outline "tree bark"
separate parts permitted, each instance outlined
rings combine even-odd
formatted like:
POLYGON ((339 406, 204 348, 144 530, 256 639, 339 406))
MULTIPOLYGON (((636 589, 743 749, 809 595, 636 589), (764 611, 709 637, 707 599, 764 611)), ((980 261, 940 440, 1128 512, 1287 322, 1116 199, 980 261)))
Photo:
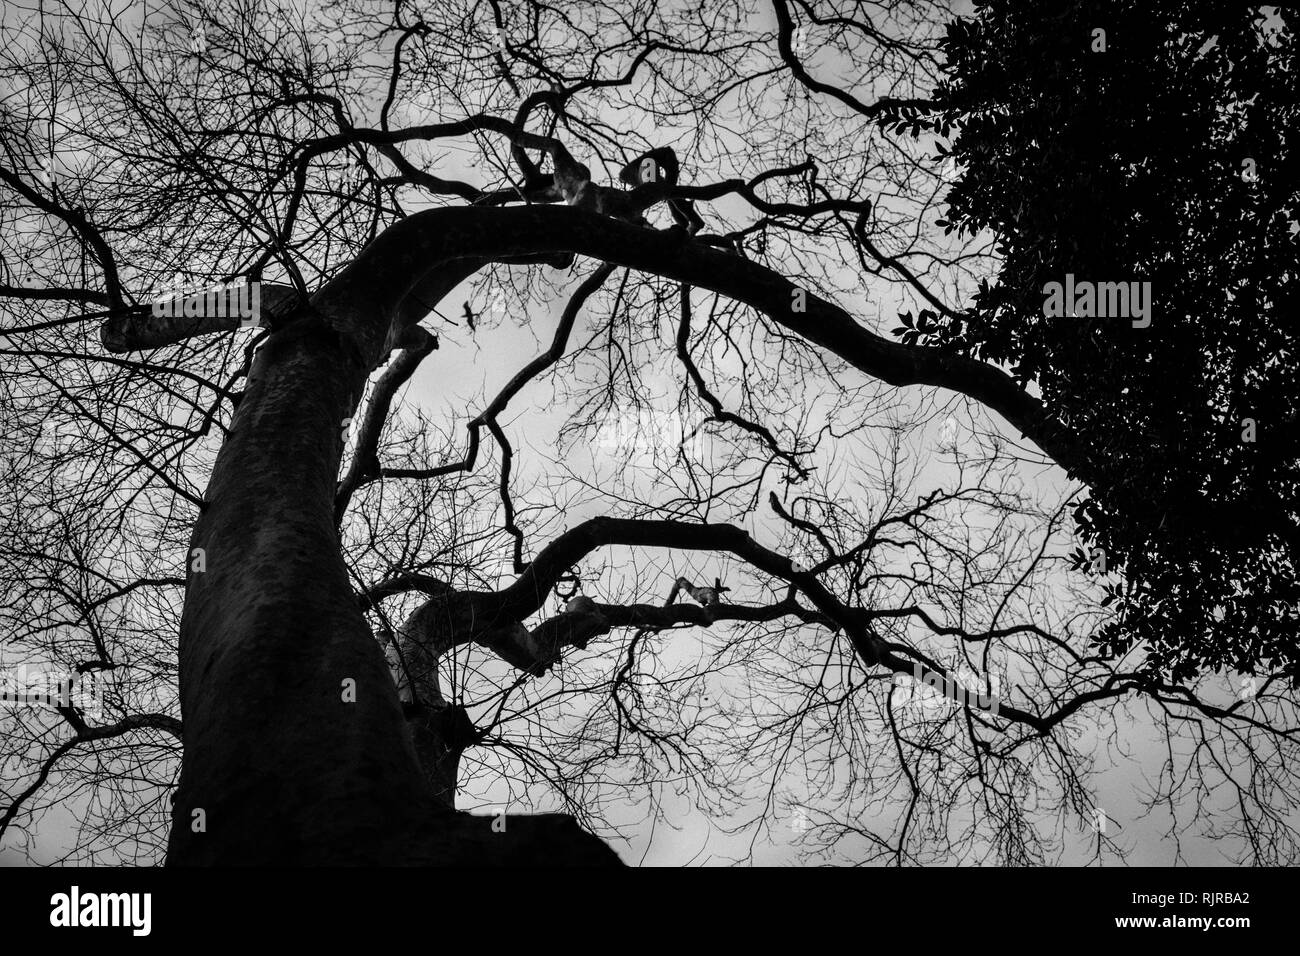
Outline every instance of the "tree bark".
POLYGON ((424 775, 389 669, 352 593, 336 530, 334 504, 345 427, 388 340, 387 317, 319 312, 320 295, 271 335, 254 360, 246 390, 215 464, 192 540, 179 652, 185 746, 167 855, 169 865, 235 865, 579 863, 618 862, 609 848, 564 816, 485 818, 451 812, 424 775))

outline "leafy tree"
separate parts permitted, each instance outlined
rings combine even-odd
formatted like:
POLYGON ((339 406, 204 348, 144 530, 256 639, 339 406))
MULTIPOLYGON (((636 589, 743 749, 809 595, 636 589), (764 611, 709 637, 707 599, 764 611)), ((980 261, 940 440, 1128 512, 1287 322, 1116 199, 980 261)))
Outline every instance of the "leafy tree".
POLYGON ((947 196, 946 228, 961 233, 992 232, 1002 264, 964 311, 922 312, 914 326, 917 342, 1009 366, 1020 381, 1038 387, 1046 408, 1087 450, 1069 467, 1091 486, 1074 514, 1090 547, 1077 556, 1082 566, 1097 547, 1123 579, 1110 590, 1121 612, 1097 636, 1115 654, 1138 648, 1152 674, 1183 682, 1204 668, 1279 671, 1299 680, 1296 546, 1300 479, 1300 393, 1297 311, 1297 75, 1294 36, 1273 9, 1200 2, 1043 4, 993 1, 951 24, 941 45, 949 69, 920 125, 952 141, 949 155, 966 170, 947 196), (1149 326, 1128 317, 1046 317, 1046 287, 1070 274, 1081 282, 1150 282, 1149 326))

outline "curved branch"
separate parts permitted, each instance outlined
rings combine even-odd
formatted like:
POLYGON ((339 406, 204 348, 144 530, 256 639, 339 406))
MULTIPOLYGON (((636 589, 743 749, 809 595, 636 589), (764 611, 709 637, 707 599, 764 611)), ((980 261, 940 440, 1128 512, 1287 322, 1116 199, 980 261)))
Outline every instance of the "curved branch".
POLYGON ((900 99, 888 97, 881 98, 870 104, 865 103, 839 88, 820 82, 811 76, 796 55, 791 42, 794 34, 794 25, 788 8, 784 0, 771 0, 777 22, 777 46, 782 59, 799 82, 812 91, 830 96, 866 118, 874 119, 886 110, 901 107, 910 107, 918 109, 935 109, 934 103, 926 99, 900 99))
POLYGON ((458 259, 493 258, 562 250, 592 257, 716 292, 763 312, 780 325, 835 354, 864 373, 893 386, 929 385, 962 393, 998 413, 1070 473, 1087 481, 1092 473, 1089 457, 1064 427, 1049 416, 1039 400, 1022 389, 1007 372, 975 359, 887 339, 859 325, 846 311, 766 267, 667 231, 654 230, 569 207, 532 206, 509 208, 452 208, 423 211, 390 227, 312 301, 327 312, 335 301, 340 312, 364 299, 367 309, 393 314, 421 277, 440 263, 458 259))
POLYGON ((366 247, 340 274, 312 297, 311 304, 348 332, 373 368, 391 342, 389 322, 410 323, 418 309, 432 306, 422 295, 418 306, 409 300, 432 279, 437 287, 449 288, 442 276, 446 270, 463 277, 484 261, 557 252, 582 254, 712 291, 761 311, 780 325, 836 355, 864 373, 893 386, 929 385, 962 393, 998 413, 1072 475, 1090 482, 1094 469, 1079 443, 1003 370, 975 359, 889 340, 859 325, 846 311, 766 267, 667 230, 655 230, 570 207, 532 206, 507 208, 461 207, 423 211, 391 226, 366 247), (368 316, 366 328, 343 328, 352 316, 368 316))
POLYGON ((108 305, 115 309, 123 308, 125 304, 116 260, 111 248, 99 230, 87 219, 82 210, 64 206, 43 196, 25 183, 16 174, 0 166, 0 182, 4 182, 35 207, 62 220, 77 233, 92 251, 99 264, 105 283, 104 297, 108 305))
POLYGON ((814 576, 796 569, 789 558, 761 546, 742 528, 723 524, 599 517, 589 520, 562 534, 543 549, 513 585, 487 598, 506 619, 519 620, 537 611, 561 575, 592 550, 611 545, 618 545, 729 552, 762 571, 789 582, 805 594, 819 612, 844 630, 862 659, 869 665, 878 663, 886 648, 884 642, 869 630, 863 616, 846 608, 814 576))

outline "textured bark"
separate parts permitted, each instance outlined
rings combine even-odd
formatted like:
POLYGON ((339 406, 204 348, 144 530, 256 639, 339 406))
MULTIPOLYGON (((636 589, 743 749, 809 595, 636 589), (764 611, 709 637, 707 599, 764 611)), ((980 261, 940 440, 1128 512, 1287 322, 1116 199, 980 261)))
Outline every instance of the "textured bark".
POLYGON ((384 657, 356 603, 340 552, 334 506, 345 419, 352 417, 367 376, 391 339, 388 316, 361 313, 364 290, 349 289, 353 309, 332 308, 329 319, 314 308, 305 308, 272 334, 255 359, 246 390, 214 468, 190 547, 204 549, 205 570, 189 572, 178 654, 185 747, 167 855, 172 865, 602 863, 618 862, 611 850, 567 818, 506 819, 504 832, 494 832, 491 819, 449 812, 426 778, 384 657))
POLYGON ((349 416, 367 373, 361 360, 319 316, 307 316, 273 337, 257 356, 243 400, 216 463, 191 546, 204 549, 207 570, 189 575, 180 646, 180 691, 187 739, 168 855, 172 863, 266 863, 375 862, 391 860, 432 808, 419 780, 416 761, 394 693, 384 693, 388 671, 351 594, 333 522, 335 478, 342 449, 342 421, 349 416), (356 703, 344 702, 344 686, 356 682, 356 703), (196 810, 204 815, 207 832, 194 832, 196 810))
POLYGON ((408 718, 409 728, 421 767, 439 805, 448 810, 455 810, 455 796, 461 757, 466 749, 480 738, 465 710, 461 707, 444 703, 435 703, 415 707, 408 718))
POLYGON ((455 793, 460 759, 465 749, 477 741, 478 735, 465 710, 445 701, 438 682, 438 665, 444 653, 458 643, 469 640, 473 627, 472 613, 464 600, 448 586, 442 585, 439 593, 411 614, 399 629, 388 655, 389 667, 405 713, 420 765, 438 803, 449 810, 455 810, 455 793))
MULTIPOLYGON (((110 317, 101 328, 101 342, 108 351, 117 353, 162 347, 200 335, 239 329, 242 321, 232 306, 227 306, 221 316, 207 314, 191 317, 153 315, 151 309, 110 317)), ((296 290, 289 286, 262 283, 259 292, 261 311, 258 324, 265 328, 275 328, 292 308, 298 297, 296 290)))
POLYGON ((478 643, 526 673, 541 674, 558 661, 565 646, 585 647, 590 638, 609 631, 613 624, 589 598, 579 596, 570 601, 567 611, 548 619, 530 631, 519 620, 504 619, 487 608, 496 601, 495 595, 478 592, 459 592, 442 583, 425 578, 419 588, 434 596, 415 610, 399 628, 385 655, 406 715, 419 761, 439 805, 454 811, 459 762, 464 751, 481 737, 464 708, 444 700, 438 680, 438 663, 449 650, 466 643, 478 643))

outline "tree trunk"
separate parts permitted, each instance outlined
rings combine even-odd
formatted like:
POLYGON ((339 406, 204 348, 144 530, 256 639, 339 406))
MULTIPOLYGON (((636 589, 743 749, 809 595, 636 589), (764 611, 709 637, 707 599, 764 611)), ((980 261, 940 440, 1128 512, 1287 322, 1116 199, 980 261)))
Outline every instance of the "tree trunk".
POLYGON ((306 307, 273 334, 256 355, 245 392, 216 462, 192 539, 179 651, 181 699, 185 744, 167 857, 171 865, 455 864, 459 863, 618 862, 611 850, 565 817, 507 818, 503 834, 491 819, 455 813, 437 795, 424 774, 383 655, 358 607, 340 551, 333 508, 346 419, 352 416, 387 329, 360 335, 306 307))

